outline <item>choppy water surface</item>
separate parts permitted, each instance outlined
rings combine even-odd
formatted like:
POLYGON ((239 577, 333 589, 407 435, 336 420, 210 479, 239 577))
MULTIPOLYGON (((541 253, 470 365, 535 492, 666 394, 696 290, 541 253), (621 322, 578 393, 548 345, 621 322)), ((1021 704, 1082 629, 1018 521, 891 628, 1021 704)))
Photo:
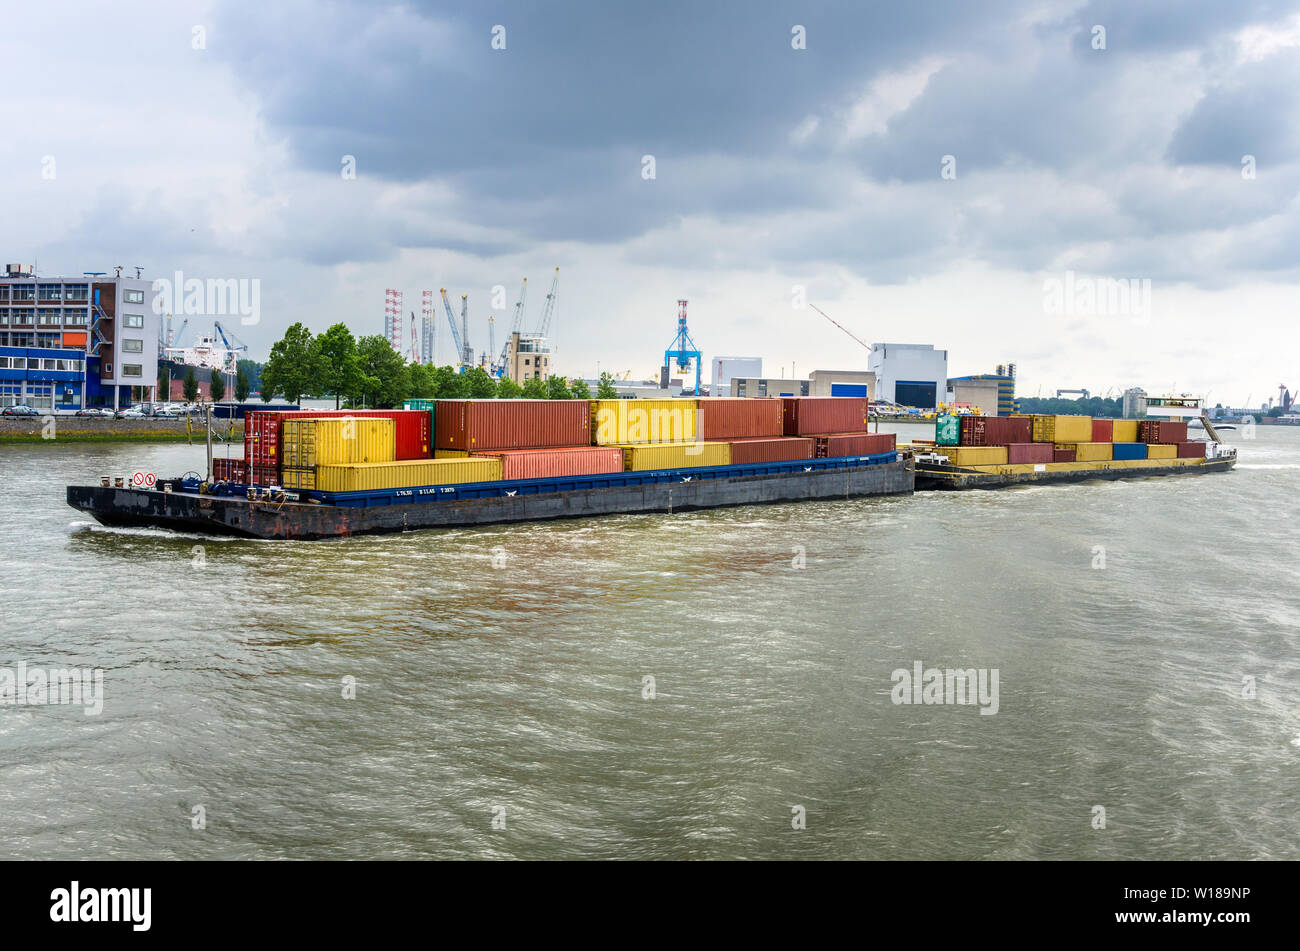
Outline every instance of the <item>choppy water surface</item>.
POLYGON ((1232 475, 602 519, 313 543, 253 542, 94 527, 63 503, 63 485, 144 468, 168 474, 197 466, 199 447, 49 445, 0 448, 0 576, 5 586, 0 666, 102 667, 105 709, 93 717, 72 706, 0 706, 0 810, 4 858, 744 857, 749 858, 1300 858, 1295 792, 1300 786, 1300 568, 1295 501, 1300 484, 1300 431, 1260 428, 1232 475), (980 716, 977 706, 894 705, 891 672, 914 665, 998 670, 999 713, 980 716), (207 829, 191 829, 194 806, 205 808, 207 829), (805 808, 807 828, 792 829, 794 806, 805 808), (343 699, 343 677, 355 677, 356 699, 343 699), (1096 805, 1105 806, 1106 829, 1093 829, 1096 805), (1243 677, 1254 677, 1255 698, 1243 698, 1243 677))

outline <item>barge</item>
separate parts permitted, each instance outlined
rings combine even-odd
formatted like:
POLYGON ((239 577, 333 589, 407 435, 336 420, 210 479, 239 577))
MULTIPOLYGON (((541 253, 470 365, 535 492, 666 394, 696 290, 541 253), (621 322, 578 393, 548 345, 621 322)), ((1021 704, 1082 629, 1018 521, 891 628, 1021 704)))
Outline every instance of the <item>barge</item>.
POLYGON ((745 505, 860 498, 913 493, 915 483, 912 459, 894 452, 866 456, 826 458, 754 465, 733 465, 550 478, 346 492, 297 491, 204 481, 194 476, 162 481, 152 488, 109 485, 67 487, 67 504, 106 525, 161 528, 188 532, 283 540, 310 540, 417 530, 634 513, 665 513, 745 505))
POLYGON ((1230 471, 1236 464, 1236 450, 1219 446, 1215 455, 1202 458, 1119 460, 960 467, 948 464, 944 455, 938 451, 918 452, 915 458, 916 490, 955 490, 1000 488, 1014 485, 1068 483, 1096 480, 1117 480, 1163 476, 1190 475, 1230 471))

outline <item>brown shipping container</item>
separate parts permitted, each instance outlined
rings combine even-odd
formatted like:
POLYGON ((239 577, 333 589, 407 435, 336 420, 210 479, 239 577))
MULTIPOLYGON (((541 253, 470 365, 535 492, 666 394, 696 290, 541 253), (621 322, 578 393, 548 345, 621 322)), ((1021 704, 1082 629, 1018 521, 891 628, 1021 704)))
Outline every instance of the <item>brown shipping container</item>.
POLYGON ((1113 420, 1107 419, 1098 419, 1094 418, 1092 421, 1092 442, 1113 442, 1113 420))
POLYGON ((1187 421, 1172 421, 1144 420, 1139 423, 1138 432, 1138 440, 1150 444, 1176 444, 1187 441, 1187 421))
POLYGON ((699 400, 699 407, 701 415, 699 438, 706 440, 721 440, 766 437, 780 437, 783 433, 783 401, 778 398, 719 397, 699 400))
POLYGON ((218 481, 229 481, 243 484, 247 482, 247 465, 245 459, 237 457, 226 458, 214 456, 213 461, 213 480, 218 481))
POLYGON ((279 468, 274 465, 266 465, 262 466, 252 466, 249 471, 250 483, 261 486, 282 485, 279 468))
POLYGON ((731 464, 736 465, 808 459, 814 458, 815 440, 811 438, 788 437, 735 440, 731 442, 731 464))
POLYGON ((1206 442, 1197 440, 1199 441, 1186 441, 1178 443, 1178 458, 1203 458, 1206 454, 1206 442))
POLYGON ((1060 460, 1055 459, 1055 451, 1051 444, 1043 443, 1023 442, 1007 444, 1008 454, 1008 464, 1042 464, 1060 460))
MULTIPOLYGON (((1074 449, 1053 449, 1053 457, 1052 461, 1057 463, 1064 462, 1076 462, 1076 453, 1074 449)), ((1046 446, 1049 444, 1043 443, 1042 445, 1046 446)))
POLYGON ((438 400, 434 412, 434 445, 440 449, 467 449, 473 452, 514 449, 552 448, 591 444, 588 400, 438 400))
POLYGON ((896 447, 896 434, 886 434, 846 433, 818 435, 814 437, 816 442, 815 457, 820 458, 861 455, 869 455, 894 451, 896 447))
POLYGON ((474 452, 472 457, 488 457, 498 459, 502 464, 502 480, 551 478, 555 477, 620 472, 624 471, 624 452, 620 448, 581 446, 548 449, 510 450, 493 453, 474 452))
POLYGON ((785 435, 808 435, 832 433, 863 433, 867 432, 868 400, 862 397, 784 397, 783 428, 785 435))
POLYGON ((1008 417, 971 415, 961 417, 960 444, 964 446, 998 446, 1032 442, 1032 420, 1028 417, 1008 417))

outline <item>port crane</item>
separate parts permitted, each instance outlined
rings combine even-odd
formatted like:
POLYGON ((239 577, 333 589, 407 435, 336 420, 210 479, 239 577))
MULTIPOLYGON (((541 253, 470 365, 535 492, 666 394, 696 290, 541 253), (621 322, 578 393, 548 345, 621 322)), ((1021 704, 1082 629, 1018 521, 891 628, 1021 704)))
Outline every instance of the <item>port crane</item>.
POLYGON ((814 304, 809 303, 810 308, 811 307, 835 326, 865 349, 870 352, 874 350, 872 346, 866 343, 838 322, 836 321, 814 304))
POLYGON ((555 269, 550 290, 547 295, 537 334, 542 337, 548 337, 556 300, 559 270, 558 265, 555 269))
POLYGON ((462 319, 465 329, 465 333, 462 337, 461 329, 457 326, 456 319, 448 298, 446 289, 441 287, 440 292, 442 301, 449 323, 457 355, 457 360, 463 371, 468 370, 472 363, 472 351, 467 343, 468 333, 467 302, 467 295, 462 295, 462 319))
MULTIPOLYGON (((527 288, 527 278, 525 277, 522 282, 520 293, 514 308, 514 317, 510 334, 503 343, 503 347, 498 358, 498 375, 504 372, 507 362, 509 345, 514 333, 522 332, 524 310, 527 288)), ((495 350, 494 343, 490 348, 490 352, 495 350)))
POLYGON ((1059 399, 1066 394, 1079 394, 1084 399, 1090 399, 1090 391, 1086 389, 1057 389, 1055 393, 1055 398, 1059 399))
POLYGON ((695 382, 694 393, 698 396, 700 389, 700 365, 702 355, 692 340, 687 325, 687 300, 678 299, 677 333, 664 354, 664 369, 668 370, 675 360, 679 372, 689 371, 691 360, 695 362, 695 382))
POLYGON ((236 346, 230 341, 234 334, 228 335, 220 322, 214 320, 214 329, 220 337, 227 351, 227 360, 229 364, 228 372, 232 374, 237 370, 238 353, 248 350, 248 346, 244 344, 238 338, 234 338, 236 346))

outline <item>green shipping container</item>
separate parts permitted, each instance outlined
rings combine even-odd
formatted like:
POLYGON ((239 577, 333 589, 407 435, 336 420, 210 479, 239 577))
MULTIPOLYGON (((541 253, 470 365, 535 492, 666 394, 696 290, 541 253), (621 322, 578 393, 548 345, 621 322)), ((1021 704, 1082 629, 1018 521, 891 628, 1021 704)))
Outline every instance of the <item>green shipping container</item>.
POLYGON ((937 417, 935 441, 937 445, 948 446, 955 446, 960 444, 960 418, 955 415, 946 414, 937 417))

